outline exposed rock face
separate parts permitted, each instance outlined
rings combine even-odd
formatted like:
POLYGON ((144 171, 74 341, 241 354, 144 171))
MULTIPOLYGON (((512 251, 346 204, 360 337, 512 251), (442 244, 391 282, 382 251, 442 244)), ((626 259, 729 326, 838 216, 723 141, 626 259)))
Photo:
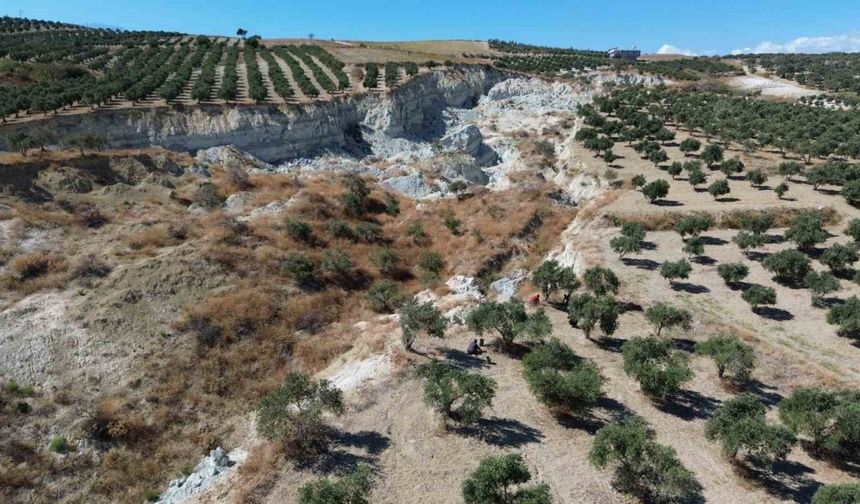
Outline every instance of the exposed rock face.
POLYGON ((414 199, 424 199, 430 197, 435 191, 424 180, 421 174, 408 175, 389 178, 383 181, 382 185, 387 188, 414 199))
POLYGON ((236 463, 222 448, 218 447, 210 452, 194 469, 192 473, 187 476, 171 481, 167 489, 156 502, 163 504, 178 504, 186 501, 193 495, 212 486, 221 475, 232 468, 236 463))
POLYGON ((497 280, 490 284, 490 288, 497 294, 496 300, 504 303, 516 295, 519 288, 526 278, 527 274, 527 270, 517 270, 512 273, 510 277, 504 277, 497 280))
MULTIPOLYGON (((168 108, 97 111, 83 121, 73 116, 57 116, 39 124, 53 129, 60 139, 87 130, 96 130, 104 135, 109 146, 120 148, 160 145, 170 149, 192 151, 230 144, 267 162, 310 156, 326 151, 347 149, 358 140, 355 136, 379 134, 412 139, 438 138, 444 131, 442 112, 446 107, 464 107, 472 105, 495 84, 507 78, 508 74, 486 66, 466 66, 455 69, 440 70, 419 76, 389 94, 370 94, 342 100, 303 106, 200 106, 180 111, 168 108)), ((30 126, 18 125, 5 128, 3 132, 30 126)))

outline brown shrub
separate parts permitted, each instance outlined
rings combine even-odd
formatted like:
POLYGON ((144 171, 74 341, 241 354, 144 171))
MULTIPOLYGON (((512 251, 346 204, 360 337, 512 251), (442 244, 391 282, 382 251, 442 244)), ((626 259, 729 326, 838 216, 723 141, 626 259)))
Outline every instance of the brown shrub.
POLYGON ((150 250, 178 244, 187 237, 187 229, 183 226, 176 226, 169 224, 158 224, 146 228, 128 235, 125 240, 127 245, 134 250, 150 250))
POLYGON ((275 321, 281 308, 280 295, 251 287, 245 287, 235 291, 218 295, 191 309, 176 326, 178 330, 188 330, 194 333, 199 343, 205 346, 212 346, 218 344, 228 344, 243 338, 265 332, 275 321))
POLYGON ((95 440, 105 442, 121 442, 132 444, 145 441, 151 433, 151 429, 141 415, 127 405, 123 405, 119 400, 104 400, 98 404, 97 408, 88 421, 87 430, 90 437, 95 440))
POLYGON ((72 279, 88 279, 105 277, 112 271, 112 267, 94 255, 90 254, 80 259, 69 274, 72 279))
POLYGON ((12 261, 11 269, 17 276, 18 280, 25 281, 53 273, 59 273, 65 271, 67 264, 65 258, 55 255, 45 251, 36 251, 18 257, 12 261))

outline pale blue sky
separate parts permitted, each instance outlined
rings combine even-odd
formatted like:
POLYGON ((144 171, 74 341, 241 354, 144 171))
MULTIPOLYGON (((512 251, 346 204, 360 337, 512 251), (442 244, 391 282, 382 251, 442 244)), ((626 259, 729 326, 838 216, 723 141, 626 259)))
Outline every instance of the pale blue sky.
POLYGON ((657 2, 618 0, 587 1, 439 0, 330 0, 323 2, 192 0, 1 0, 0 14, 17 15, 20 9, 28 17, 83 23, 96 23, 132 29, 160 29, 193 33, 230 35, 240 26, 266 37, 292 37, 315 33, 318 37, 369 40, 468 39, 501 38, 556 46, 604 49, 613 46, 638 46, 647 52, 655 52, 664 44, 695 53, 726 53, 739 48, 806 51, 845 50, 860 51, 860 0, 698 0, 668 0, 657 2))

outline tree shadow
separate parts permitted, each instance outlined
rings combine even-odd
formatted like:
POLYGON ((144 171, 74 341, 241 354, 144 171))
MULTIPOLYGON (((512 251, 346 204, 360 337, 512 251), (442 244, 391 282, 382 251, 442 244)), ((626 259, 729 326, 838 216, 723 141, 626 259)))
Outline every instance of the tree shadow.
POLYGON ((619 310, 620 314, 631 312, 637 312, 642 313, 644 310, 643 306, 637 303, 631 301, 628 301, 620 303, 619 310))
POLYGON ((622 258, 622 263, 626 265, 649 271, 654 271, 659 268, 660 264, 655 261, 649 259, 635 258, 622 258))
POLYGON ((691 421, 697 419, 705 419, 710 418, 715 410, 720 406, 721 402, 717 399, 703 395, 695 391, 689 390, 681 390, 668 401, 657 404, 657 408, 662 412, 673 415, 686 421, 691 421))
POLYGON ((592 340, 597 347, 605 351, 616 353, 621 353, 621 347, 626 340, 610 337, 605 335, 604 337, 592 340))
POLYGON ((749 250, 745 252, 746 257, 750 260, 760 262, 762 261, 771 255, 770 253, 753 251, 749 250))
POLYGON ((753 312, 762 317, 770 320, 779 321, 784 321, 793 320, 794 318, 793 314, 785 310, 779 308, 771 307, 759 307, 753 310, 753 312))
POLYGON ((767 406, 775 406, 784 399, 783 395, 776 391, 774 387, 765 384, 758 380, 750 380, 742 387, 747 391, 755 395, 761 402, 767 406))
POLYGON ((505 448, 517 448, 527 444, 541 442, 544 436, 540 431, 517 420, 492 417, 480 419, 477 425, 471 426, 459 427, 451 430, 461 435, 481 440, 490 445, 505 448))
POLYGON ((652 251, 657 249, 657 245, 653 242, 649 241, 645 241, 641 242, 641 244, 642 249, 645 250, 652 251))
POLYGON ((680 202, 673 200, 660 199, 653 202, 651 203, 656 206, 667 207, 673 207, 684 206, 680 202))
POLYGON ((736 282, 728 282, 727 285, 731 290, 736 291, 744 291, 753 286, 750 282, 738 281, 736 282))
POLYGON ((713 265, 717 263, 716 260, 708 256, 702 255, 703 256, 698 256, 691 259, 691 262, 702 265, 713 265))
POLYGON ((565 414, 558 414, 556 417, 560 425, 566 428, 584 431, 591 435, 595 435, 600 429, 606 425, 605 421, 590 415, 586 416, 580 416, 565 414))
POLYGON ((769 493, 779 498, 796 502, 811 502, 812 497, 822 484, 808 476, 814 471, 807 466, 793 461, 775 461, 772 468, 766 469, 753 467, 742 464, 733 464, 735 470, 743 476, 753 480, 759 484, 769 493))
POLYGON ((372 455, 378 455, 390 447, 390 438, 375 431, 360 431, 355 433, 349 432, 341 432, 336 441, 339 445, 362 449, 372 455))
POLYGON ((700 236, 703 244, 713 246, 719 246, 729 244, 729 241, 717 237, 709 236, 700 236))
POLYGON ((689 353, 695 353, 695 348, 696 342, 692 340, 684 338, 674 338, 672 340, 674 347, 678 350, 683 351, 689 353))
POLYGON ((821 298, 818 302, 819 307, 828 309, 837 306, 844 304, 845 300, 840 298, 832 297, 825 298, 821 298))
POLYGON ((777 244, 784 243, 786 240, 784 236, 785 235, 773 234, 765 234, 764 237, 767 241, 767 243, 773 244, 777 244))
POLYGON ((603 397, 598 402, 596 406, 601 409, 607 412, 614 422, 631 416, 634 414, 628 407, 616 400, 608 397, 603 397))
POLYGON ((468 354, 460 350, 448 348, 444 353, 446 358, 452 362, 452 364, 459 368, 466 370, 470 370, 481 369, 489 367, 489 363, 484 359, 468 354))
POLYGON ((816 446, 810 440, 801 440, 800 443, 804 450, 814 459, 828 463, 847 473, 855 477, 860 477, 860 454, 856 454, 852 455, 837 451, 832 451, 816 446))
POLYGON ((378 470, 377 456, 390 446, 390 438, 374 431, 361 431, 353 433, 333 430, 331 437, 334 447, 318 455, 310 455, 298 458, 294 462, 295 469, 307 470, 317 474, 342 474, 354 471, 359 465, 366 464, 378 470))
POLYGON ((728 203, 740 201, 739 198, 733 197, 723 197, 719 198, 715 198, 715 201, 723 203, 728 203))
POLYGON ((692 294, 700 294, 707 293, 711 292, 709 288, 699 285, 686 282, 674 282, 671 287, 673 291, 680 292, 684 292, 692 294))

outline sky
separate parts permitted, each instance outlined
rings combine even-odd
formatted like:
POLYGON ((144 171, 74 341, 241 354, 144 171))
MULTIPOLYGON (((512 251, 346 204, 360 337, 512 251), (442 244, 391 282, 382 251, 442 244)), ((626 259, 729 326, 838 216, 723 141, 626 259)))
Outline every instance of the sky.
POLYGON ((860 51, 860 0, 665 0, 661 1, 595 0, 518 1, 510 0, 328 0, 324 2, 295 2, 284 0, 55 0, 0 0, 0 15, 18 15, 21 10, 25 17, 135 29, 162 30, 215 35, 233 35, 239 26, 267 38, 303 37, 313 32, 317 37, 351 40, 502 39, 545 45, 594 49, 635 46, 647 53, 726 54, 733 52, 795 52, 860 51))

